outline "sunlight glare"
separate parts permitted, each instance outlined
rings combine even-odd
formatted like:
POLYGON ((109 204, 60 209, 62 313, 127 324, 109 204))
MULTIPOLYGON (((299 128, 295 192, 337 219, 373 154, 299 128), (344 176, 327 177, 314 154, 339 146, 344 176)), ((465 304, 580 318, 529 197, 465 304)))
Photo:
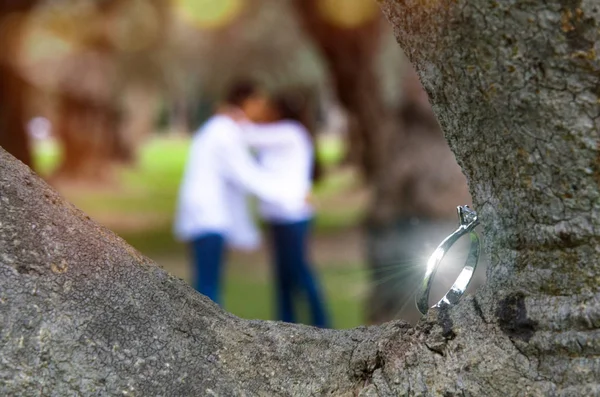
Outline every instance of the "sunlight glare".
POLYGON ((444 251, 442 248, 438 247, 431 256, 427 262, 426 277, 430 275, 433 271, 435 267, 435 265, 444 255, 444 251))

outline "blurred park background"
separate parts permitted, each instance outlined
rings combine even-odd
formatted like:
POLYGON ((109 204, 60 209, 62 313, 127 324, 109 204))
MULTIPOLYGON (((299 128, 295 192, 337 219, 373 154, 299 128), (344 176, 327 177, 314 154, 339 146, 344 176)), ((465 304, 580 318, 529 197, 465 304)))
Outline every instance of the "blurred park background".
MULTIPOLYGON (((317 100, 319 112, 319 156, 327 171, 325 181, 315 188, 316 236, 311 251, 322 280, 336 329, 400 318, 415 322, 414 292, 429 254, 456 225, 456 206, 471 203, 466 181, 446 142, 417 77, 398 47, 374 0, 0 0, 0 145, 36 171, 70 201, 173 274, 189 281, 188 248, 174 241, 171 231, 176 198, 191 135, 208 116, 230 82, 240 78, 252 78, 274 92, 291 86, 309 89, 317 100)), ((264 249, 252 254, 233 253, 228 257, 225 309, 244 318, 271 319, 274 311, 268 254, 264 249)), ((435 291, 448 287, 464 255, 464 245, 454 251, 435 291)), ((475 286, 483 281, 484 271, 479 271, 475 286)))

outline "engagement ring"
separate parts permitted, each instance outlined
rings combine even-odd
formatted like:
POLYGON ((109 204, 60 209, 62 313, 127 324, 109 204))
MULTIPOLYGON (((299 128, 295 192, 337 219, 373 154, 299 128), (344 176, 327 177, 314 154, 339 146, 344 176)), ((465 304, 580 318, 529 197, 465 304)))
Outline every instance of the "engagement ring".
POLYGON ((453 244, 461 237, 466 234, 469 234, 470 240, 470 249, 463 268, 461 272, 449 291, 444 296, 434 307, 438 307, 444 304, 451 305, 456 304, 465 292, 472 278, 478 262, 480 251, 480 238, 474 229, 479 223, 477 213, 466 205, 457 207, 459 222, 459 227, 440 244, 429 258, 425 275, 418 292, 416 296, 416 304, 419 311, 424 315, 429 311, 429 295, 433 279, 442 260, 453 244))

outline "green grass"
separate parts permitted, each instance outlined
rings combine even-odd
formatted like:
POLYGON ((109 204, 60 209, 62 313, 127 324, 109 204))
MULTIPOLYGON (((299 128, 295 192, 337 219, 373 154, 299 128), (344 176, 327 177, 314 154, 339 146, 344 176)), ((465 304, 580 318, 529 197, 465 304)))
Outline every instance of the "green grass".
MULTIPOLYGON (((335 266, 319 269, 320 281, 323 287, 329 313, 334 328, 343 329, 351 328, 363 324, 363 299, 361 292, 367 282, 364 270, 357 264, 343 264, 339 266, 335 266)), ((262 277, 254 277, 243 272, 229 271, 227 277, 225 292, 224 305, 227 310, 240 317, 250 319, 273 319, 274 309, 274 295, 272 283, 262 277)), ((308 321, 304 316, 300 315, 301 319, 308 321)))
MULTIPOLYGON (((154 217, 161 220, 142 230, 114 230, 138 250, 152 258, 176 258, 181 263, 185 254, 185 248, 173 239, 171 227, 179 185, 188 153, 189 141, 181 139, 153 138, 140 149, 139 160, 135 167, 119 171, 118 176, 121 185, 116 189, 92 191, 82 190, 69 191, 65 193, 68 199, 91 216, 100 219, 107 215, 116 218, 129 216, 154 217)), ((365 284, 365 272, 357 262, 356 263, 327 264, 319 269, 333 319, 333 325, 337 328, 348 328, 362 324, 362 299, 360 292, 365 284)), ((229 267, 226 287, 225 308, 236 315, 246 318, 271 319, 273 312, 273 295, 269 275, 263 270, 253 273, 251 264, 247 263, 229 267)), ((355 227, 362 215, 361 209, 348 205, 341 205, 337 204, 321 207, 316 219, 315 238, 332 233, 340 233, 351 227, 355 227)), ((329 199, 339 197, 356 183, 352 174, 333 172, 315 191, 315 197, 325 202, 329 199)), ((54 145, 46 143, 36 147, 36 162, 38 172, 43 175, 50 175, 60 159, 60 154, 54 145)), ((342 147, 339 140, 328 138, 320 142, 318 156, 330 170, 339 162, 342 154, 342 147)))

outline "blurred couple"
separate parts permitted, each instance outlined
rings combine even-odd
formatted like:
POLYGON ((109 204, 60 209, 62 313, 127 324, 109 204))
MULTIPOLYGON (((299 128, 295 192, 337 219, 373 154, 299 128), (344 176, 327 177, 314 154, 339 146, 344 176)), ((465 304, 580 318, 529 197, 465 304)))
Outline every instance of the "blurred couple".
POLYGON ((313 183, 320 174, 316 158, 314 137, 309 124, 309 104, 307 98, 296 91, 271 97, 252 82, 240 82, 233 85, 214 115, 194 134, 184 176, 180 190, 175 223, 175 233, 178 239, 190 243, 193 262, 193 282, 195 288, 218 304, 222 303, 222 286, 223 264, 226 248, 253 249, 260 244, 260 236, 248 207, 248 193, 258 198, 260 215, 268 226, 276 286, 277 307, 279 321, 296 322, 295 303, 300 299, 306 299, 311 316, 312 325, 324 328, 330 326, 320 286, 307 252, 313 212, 308 200, 313 183))

